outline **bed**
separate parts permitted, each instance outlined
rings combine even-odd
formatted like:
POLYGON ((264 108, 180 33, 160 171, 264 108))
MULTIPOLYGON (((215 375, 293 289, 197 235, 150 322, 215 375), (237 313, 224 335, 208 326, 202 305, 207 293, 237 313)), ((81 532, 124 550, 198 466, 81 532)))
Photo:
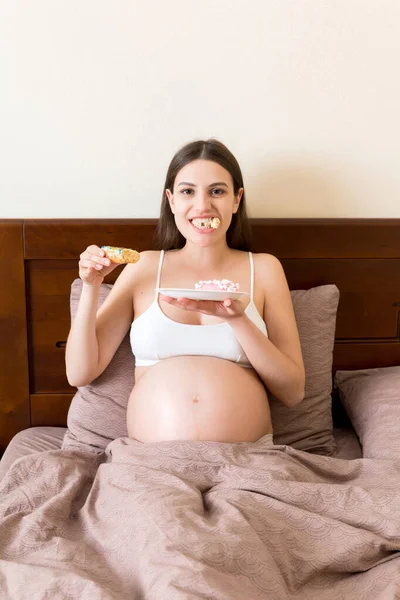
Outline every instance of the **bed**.
MULTIPOLYGON (((277 445, 281 451, 270 457, 277 470, 285 471, 285 481, 296 480, 292 493, 302 499, 300 504, 289 506, 285 493, 268 472, 268 482, 278 485, 273 501, 263 489, 250 491, 271 511, 276 510, 275 520, 266 522, 270 532, 278 514, 300 518, 291 533, 291 551, 280 562, 268 553, 256 568, 237 566, 266 549, 266 541, 256 552, 253 535, 244 534, 242 552, 215 566, 228 551, 221 541, 212 558, 194 559, 185 547, 179 563, 169 555, 174 544, 166 535, 168 519, 136 542, 147 550, 151 542, 161 544, 163 561, 151 564, 147 553, 146 567, 139 559, 133 580, 117 576, 118 568, 108 557, 112 549, 100 547, 105 530, 100 527, 84 548, 79 543, 94 517, 78 527, 74 515, 86 508, 95 487, 108 490, 96 497, 101 507, 107 502, 111 478, 120 482, 120 472, 129 465, 148 474, 161 468, 154 455, 146 465, 139 449, 132 449, 115 433, 105 443, 91 443, 91 453, 81 444, 65 445, 68 411, 77 401, 77 391, 69 386, 65 376, 64 353, 70 322, 71 283, 77 278, 77 256, 90 243, 131 246, 140 251, 151 247, 156 224, 154 219, 108 220, 0 220, 0 269, 3 283, 0 301, 1 364, 0 449, 4 454, 0 463, 4 512, 0 524, 8 534, 6 548, 0 552, 0 597, 24 598, 38 568, 41 582, 50 580, 45 593, 62 598, 168 598, 214 597, 219 598, 399 598, 400 590, 400 517, 389 490, 400 487, 400 452, 395 442, 400 426, 393 417, 398 396, 400 353, 400 219, 253 219, 253 251, 274 253, 282 261, 291 290, 311 290, 336 285, 340 293, 330 369, 332 401, 331 415, 334 450, 305 452, 300 445, 277 445), (325 509, 344 500, 338 491, 339 477, 353 481, 353 489, 381 488, 382 476, 388 486, 370 510, 391 519, 387 529, 370 526, 366 517, 361 518, 363 493, 353 499, 360 511, 352 516, 348 504, 341 509, 351 516, 316 511, 315 499, 304 492, 312 484, 325 509), (325 537, 331 523, 348 552, 341 556, 333 550, 323 568, 315 536, 309 543, 314 546, 306 561, 315 567, 305 570, 297 544, 308 540, 295 537, 304 526, 304 514, 300 515, 305 505, 314 516, 309 525, 325 537), (22 540, 17 532, 20 514, 33 519, 22 540), (163 563, 171 575, 159 581, 155 573, 163 563), (367 556, 361 542, 379 549, 367 556), (94 552, 100 562, 94 567, 87 552, 94 552), (372 467, 364 467, 362 456, 372 461, 372 467), (98 564, 112 571, 107 578, 98 564), (298 467, 286 471, 287 460, 298 467), (385 505, 387 512, 380 514, 376 507, 385 505), (69 461, 75 476, 65 469, 69 461), (54 523, 66 522, 60 531, 54 523), (71 562, 75 565, 70 571, 65 566, 71 562), (267 566, 274 575, 265 576, 267 566), (37 480, 38 492, 31 490, 37 480)), ((201 537, 200 554, 209 540, 209 530, 201 537)), ((122 546, 114 541, 112 548, 121 558, 122 546)), ((249 464, 258 472, 258 459, 250 457, 249 464)), ((106 283, 111 286, 119 272, 118 268, 106 283)), ((248 524, 252 515, 243 510, 248 524)), ((102 516, 112 521, 109 511, 102 516)), ((127 486, 127 494, 137 493, 127 486)), ((243 481, 241 491, 250 485, 243 481)))

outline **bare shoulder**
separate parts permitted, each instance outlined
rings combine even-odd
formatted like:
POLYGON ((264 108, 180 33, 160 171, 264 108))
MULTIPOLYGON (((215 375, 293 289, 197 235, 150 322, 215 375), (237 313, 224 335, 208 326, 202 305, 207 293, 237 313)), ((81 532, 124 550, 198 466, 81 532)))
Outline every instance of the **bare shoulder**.
POLYGON ((266 253, 256 253, 258 254, 253 254, 256 273, 258 281, 269 285, 273 282, 279 283, 279 281, 286 280, 286 278, 283 267, 279 259, 274 255, 266 253))
POLYGON ((129 306, 132 304, 133 292, 134 288, 141 285, 150 272, 157 268, 156 267, 160 251, 144 251, 140 253, 140 260, 135 263, 129 263, 124 266, 116 279, 114 284, 106 300, 99 309, 98 314, 102 315, 115 306, 120 306, 122 302, 129 306))
POLYGON ((262 290, 264 297, 264 312, 265 316, 271 319, 271 313, 276 311, 293 312, 292 304, 290 292, 286 276, 282 265, 279 259, 275 255, 264 253, 259 253, 254 256, 255 272, 255 277, 258 285, 262 290))
POLYGON ((140 270, 143 268, 149 267, 152 264, 158 262, 160 255, 160 251, 156 250, 148 250, 140 252, 140 260, 135 263, 130 263, 126 266, 132 269, 140 270))
POLYGON ((135 264, 139 265, 144 262, 148 264, 155 261, 158 262, 160 255, 160 250, 147 250, 145 251, 140 252, 140 259, 137 264, 136 262, 135 264))
POLYGON ((133 280, 137 281, 147 274, 149 270, 155 269, 158 264, 160 255, 160 251, 152 250, 149 250, 140 252, 140 260, 135 263, 129 263, 125 265, 118 278, 122 278, 125 280, 133 280))

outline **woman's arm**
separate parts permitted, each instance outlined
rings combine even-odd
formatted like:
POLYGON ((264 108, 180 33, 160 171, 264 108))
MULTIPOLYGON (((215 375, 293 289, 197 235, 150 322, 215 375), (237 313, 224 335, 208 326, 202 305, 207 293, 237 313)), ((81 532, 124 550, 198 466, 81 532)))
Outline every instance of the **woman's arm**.
POLYGON ((229 322, 235 333, 237 339, 243 348, 252 366, 257 372, 270 392, 286 405, 292 407, 300 403, 304 398, 304 387, 305 383, 304 368, 281 351, 267 338, 247 316, 243 316, 229 322))
POLYGON ((267 324, 268 338, 260 331, 244 312, 228 321, 245 352, 251 364, 272 394, 286 405, 292 407, 301 402, 304 398, 305 374, 300 342, 290 293, 284 272, 280 261, 272 255, 257 255, 257 280, 263 287, 265 296, 264 309, 264 320, 267 324))
POLYGON ((76 387, 86 385, 98 377, 108 365, 125 335, 133 319, 133 303, 132 292, 137 266, 133 264, 128 264, 124 268, 117 279, 110 293, 100 308, 97 311, 99 290, 102 281, 102 277, 90 284, 83 282, 82 292, 75 317, 71 326, 66 348, 66 373, 69 384, 76 387))

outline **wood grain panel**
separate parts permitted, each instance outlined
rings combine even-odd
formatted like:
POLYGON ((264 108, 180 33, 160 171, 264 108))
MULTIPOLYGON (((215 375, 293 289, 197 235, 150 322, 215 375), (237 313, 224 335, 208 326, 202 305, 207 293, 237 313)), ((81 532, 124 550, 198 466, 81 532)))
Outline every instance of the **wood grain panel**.
POLYGON ((400 299, 400 259, 353 259, 283 259, 282 263, 291 289, 308 289, 316 286, 335 283, 340 291, 340 298, 337 318, 336 335, 337 339, 371 339, 375 338, 393 340, 398 338, 400 299))
POLYGON ((28 367, 26 312, 25 299, 25 282, 22 229, 22 221, 16 220, 0 221, 0 279, 2 283, 0 297, 0 442, 0 453, 6 446, 10 438, 19 431, 30 426, 29 407, 29 390, 28 367))
POLYGON ((252 225, 254 236, 253 252, 269 252, 283 258, 400 258, 400 238, 399 233, 400 219, 252 219, 252 225))
POLYGON ((104 245, 112 245, 130 247, 140 251, 152 249, 157 219, 125 219, 113 220, 97 219, 85 220, 78 219, 76 220, 26 220, 24 225, 25 239, 25 258, 30 259, 45 259, 54 260, 54 258, 79 260, 79 256, 87 246, 94 244, 99 246, 104 245))
POLYGON ((29 300, 28 309, 28 324, 30 367, 30 389, 32 393, 43 392, 70 392, 74 389, 67 382, 65 371, 65 348, 58 342, 66 342, 70 326, 69 298, 71 282, 78 276, 76 261, 29 261, 27 268, 27 288, 29 300))
MULTIPOLYGON (((52 393, 63 392, 67 393, 74 389, 68 383, 65 371, 65 343, 67 339, 70 327, 70 291, 73 280, 78 277, 77 260, 30 260, 27 265, 28 323, 28 328, 30 364, 30 389, 32 393, 48 392, 52 393)), ((113 283, 123 267, 119 267, 105 280, 109 283, 113 283)))
POLYGON ((32 426, 57 426, 64 427, 66 426, 68 410, 74 394, 34 394, 30 396, 31 408, 31 422, 32 426))
POLYGON ((334 370, 346 370, 374 368, 400 365, 400 342, 377 341, 377 342, 364 343, 362 342, 336 343, 333 356, 334 370))
MULTIPOLYGON (((400 241, 399 237, 400 219, 252 219, 254 252, 269 252, 283 258, 351 258, 400 258, 400 241)), ((74 220, 25 220, 25 258, 30 259, 77 258, 84 248, 91 244, 129 246, 141 251, 152 248, 157 219, 78 219, 74 220)))

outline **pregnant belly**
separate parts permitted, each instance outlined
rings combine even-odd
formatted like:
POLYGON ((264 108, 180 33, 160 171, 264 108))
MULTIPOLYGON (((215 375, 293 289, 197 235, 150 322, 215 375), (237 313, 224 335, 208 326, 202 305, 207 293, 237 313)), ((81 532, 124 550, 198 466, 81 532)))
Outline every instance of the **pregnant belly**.
POLYGON ((136 382, 129 400, 127 414, 128 436, 143 442, 174 440, 205 440, 225 442, 255 441, 265 434, 272 433, 271 421, 268 400, 264 386, 253 369, 248 369, 226 360, 208 357, 182 356, 163 360, 150 367, 136 369, 136 382))

